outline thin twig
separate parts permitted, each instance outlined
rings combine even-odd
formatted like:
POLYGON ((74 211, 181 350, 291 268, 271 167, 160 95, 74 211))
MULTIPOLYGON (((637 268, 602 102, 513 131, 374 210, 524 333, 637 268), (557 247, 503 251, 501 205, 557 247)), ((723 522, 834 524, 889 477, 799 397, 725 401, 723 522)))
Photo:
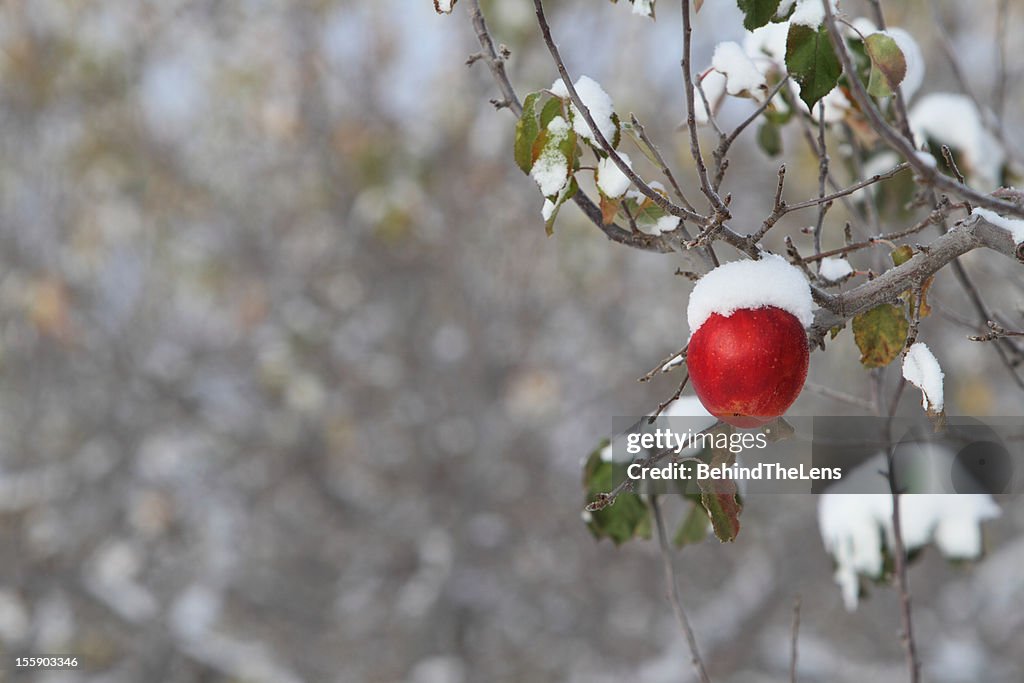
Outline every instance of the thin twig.
POLYGON ((832 203, 825 201, 827 179, 829 174, 830 159, 825 138, 825 107, 823 101, 819 101, 818 133, 819 161, 819 192, 818 215, 813 235, 814 239, 814 252, 818 255, 821 251, 821 237, 825 216, 832 203))
POLYGON ((631 122, 638 135, 641 140, 648 148, 660 167, 661 171, 668 181, 682 204, 692 211, 696 212, 695 208, 687 198, 676 179, 672 171, 668 166, 656 145, 649 139, 643 126, 635 115, 631 114, 631 122))
POLYGON ((797 683, 798 645, 798 637, 800 622, 801 599, 798 594, 794 602, 791 635, 791 651, 790 674, 790 683, 797 683))
POLYGON ((682 605, 674 566, 672 553, 667 536, 663 517, 657 499, 657 495, 650 495, 650 506, 655 519, 665 578, 666 586, 674 613, 687 642, 691 655, 691 663, 701 683, 710 683, 710 679, 700 654, 695 634, 692 628, 682 605))
POLYGON ((773 99, 787 83, 789 77, 788 73, 773 89, 762 103, 742 122, 727 136, 721 139, 720 143, 713 154, 716 164, 716 173, 713 185, 716 191, 719 189, 728 166, 726 156, 731 146, 742 132, 762 114, 771 103, 773 99))
POLYGON ((710 184, 707 170, 700 147, 695 116, 694 88, 691 64, 691 38, 692 31, 689 0, 681 0, 681 7, 683 27, 683 54, 680 62, 684 80, 687 109, 687 126, 690 138, 691 154, 695 162, 702 191, 711 203, 721 222, 729 217, 729 213, 722 199, 710 184))
MULTIPOLYGON (((901 637, 906 655, 911 683, 920 683, 920 666, 914 634, 910 591, 908 583, 906 550, 903 537, 901 513, 899 501, 901 493, 897 479, 895 464, 895 445, 891 445, 887 450, 887 476, 890 489, 892 505, 894 575, 897 591, 900 599, 902 631, 901 637)), ((891 405, 885 429, 886 442, 892 442, 891 425, 906 381, 902 376, 891 405)))

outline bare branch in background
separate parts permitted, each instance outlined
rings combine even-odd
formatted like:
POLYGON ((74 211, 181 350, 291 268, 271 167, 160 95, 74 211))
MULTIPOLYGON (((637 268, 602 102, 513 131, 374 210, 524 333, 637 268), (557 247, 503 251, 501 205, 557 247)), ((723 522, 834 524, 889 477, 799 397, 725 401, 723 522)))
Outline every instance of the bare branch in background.
POLYGON ((651 494, 650 499, 650 506, 655 519, 667 590, 674 612, 686 639, 691 655, 691 663, 701 683, 711 683, 700 653, 694 632, 681 602, 671 548, 666 534, 664 522, 656 494, 651 494))

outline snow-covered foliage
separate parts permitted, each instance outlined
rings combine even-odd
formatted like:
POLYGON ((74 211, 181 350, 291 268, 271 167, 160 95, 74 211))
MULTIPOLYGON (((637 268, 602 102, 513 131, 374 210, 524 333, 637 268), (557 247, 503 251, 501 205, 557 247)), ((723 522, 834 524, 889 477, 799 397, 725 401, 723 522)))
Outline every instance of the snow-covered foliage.
MULTIPOLYGON (((802 25, 816 30, 821 25, 825 18, 825 12, 823 3, 819 0, 798 0, 795 8, 789 22, 792 25, 802 25)), ((832 8, 836 12, 836 0, 831 0, 832 8)))
POLYGON ((766 81, 764 75, 754 63, 739 44, 731 41, 718 43, 715 49, 712 61, 712 67, 717 71, 725 76, 726 93, 736 96, 748 95, 758 100, 763 100, 765 96, 766 81))
POLYGON ((905 355, 902 366, 902 373, 904 378, 922 391, 922 407, 929 412, 941 412, 944 408, 943 380, 944 374, 936 358, 926 344, 918 342, 912 345, 905 355))
POLYGON ((766 254, 759 260, 745 260, 726 263, 712 270, 697 282, 690 297, 687 312, 687 317, 691 335, 714 313, 727 317, 737 310, 774 306, 787 311, 793 315, 806 327, 813 322, 813 304, 808 283, 802 272, 777 255, 766 254))
POLYGON ((1006 230, 1010 233, 1012 239, 1016 245, 1024 244, 1024 220, 1004 217, 990 210, 982 208, 974 208, 972 213, 980 216, 988 222, 1006 230))
MULTIPOLYGON (((848 480, 860 479, 862 483, 857 489, 864 490, 865 477, 875 481, 879 493, 843 493, 841 483, 820 497, 818 514, 819 526, 824 545, 836 562, 835 581, 840 587, 846 608, 852 611, 857 607, 860 590, 860 576, 876 579, 881 577, 884 569, 883 548, 891 552, 893 546, 892 509, 892 495, 885 491, 889 483, 877 473, 886 466, 884 454, 880 454, 861 465, 848 475, 848 480)), ((1000 510, 991 496, 984 494, 905 494, 900 497, 901 529, 905 547, 909 552, 933 542, 944 556, 951 559, 974 559, 980 556, 982 549, 980 522, 1000 516, 1000 510)), ((938 468, 950 469, 953 455, 936 447, 928 446, 924 455, 938 468)))
POLYGON ((821 260, 820 269, 820 274, 822 278, 831 281, 839 281, 853 272, 853 268, 847 260, 840 258, 826 257, 821 260))
MULTIPOLYGON (((615 135, 616 128, 613 101, 597 81, 585 75, 579 77, 574 84, 575 89, 594 120, 600 132, 608 143, 612 141, 615 135)), ((571 115, 574 129, 579 136, 593 144, 598 144, 588 123, 576 106, 572 104, 571 115)), ((562 80, 558 78, 549 89, 558 97, 569 98, 568 90, 562 80)))
POLYGON ((531 170, 531 176, 535 179, 544 197, 556 196, 566 184, 569 172, 568 161, 564 153, 560 151, 559 146, 567 137, 570 129, 568 123, 560 116, 556 116, 547 125, 548 141, 543 150, 535 162, 531 170))
POLYGON ((954 151, 960 153, 962 160, 961 169, 970 179, 987 188, 994 188, 1000 184, 1001 173, 1005 160, 1005 154, 997 139, 986 129, 974 104, 966 95, 947 93, 934 93, 925 96, 912 107, 908 115, 909 124, 918 145, 923 145, 928 140, 947 145, 954 151))
MULTIPOLYGON (((610 157, 599 160, 596 175, 598 189, 608 198, 620 198, 629 188, 630 180, 621 170, 610 157)), ((619 152, 619 157, 632 169, 632 161, 625 153, 619 152)))

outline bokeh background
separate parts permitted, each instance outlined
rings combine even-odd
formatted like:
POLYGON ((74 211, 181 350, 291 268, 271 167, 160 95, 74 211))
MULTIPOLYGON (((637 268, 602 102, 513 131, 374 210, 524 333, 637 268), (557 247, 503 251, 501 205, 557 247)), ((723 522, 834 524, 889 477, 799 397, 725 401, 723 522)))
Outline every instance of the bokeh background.
MULTIPOLYGON (((512 116, 487 104, 498 93, 483 65, 463 65, 477 46, 464 4, 440 18, 426 0, 162 0, 4 0, 0 8, 0 643, 3 654, 77 652, 88 665, 82 673, 0 674, 5 680, 135 682, 540 683, 691 680, 687 653, 665 598, 655 543, 596 544, 581 521, 580 463, 619 415, 644 414, 673 392, 672 377, 641 386, 635 379, 684 342, 688 280, 674 275, 678 260, 612 245, 571 206, 564 210, 553 239, 544 236, 537 188, 511 161, 512 116)), ((801 681, 905 681, 894 591, 878 587, 854 614, 845 612, 818 534, 814 499, 776 496, 748 501, 738 542, 687 547, 679 556, 682 590, 714 681, 746 683, 788 680, 790 619, 794 597, 802 596, 801 681)), ((1008 497, 1001 520, 986 526, 987 556, 976 565, 952 566, 928 549, 911 570, 919 643, 928 681, 1024 681, 1024 504, 1008 497)), ((683 119, 678 8, 662 0, 657 23, 630 14, 629 4, 566 0, 548 3, 570 69, 599 79, 622 111, 638 114, 685 178, 693 171, 677 124, 683 119)), ((978 316, 947 270, 940 275, 922 335, 946 366, 951 411, 1020 416, 1024 395, 991 349, 966 340, 978 316)), ((551 84, 556 74, 537 37, 529 1, 484 2, 496 39, 513 49, 509 69, 520 94, 551 84)), ((991 92, 996 1, 936 3, 980 96, 991 92)), ((757 225, 769 210, 776 168, 746 135, 736 147, 731 182, 737 226, 757 225)), ((1010 261, 978 253, 963 259, 991 308, 1020 324, 1023 278, 1010 261)), ((812 382, 870 399, 871 386, 847 332, 812 360, 812 382)), ((957 88, 937 46, 928 2, 914 1, 888 6, 890 22, 914 31, 929 59, 925 92, 957 88)), ((708 0, 696 24, 695 64, 707 65, 715 42, 741 34, 734 2, 708 0)), ((813 196, 818 168, 794 128, 785 136, 792 197, 813 196)), ((1020 45, 1010 51, 1007 134, 1021 144, 1020 45)), ((795 405, 796 412, 839 414, 857 410, 811 389, 795 405)), ((733 101, 721 112, 724 123, 738 122, 750 105, 733 101)), ((829 245, 841 240, 842 206, 829 216, 829 245)), ((793 234, 809 217, 792 214, 775 232, 793 234)), ((885 250, 853 259, 861 269, 884 262, 885 250)), ((1012 7, 1010 36, 1019 36, 1024 12, 1012 7)))

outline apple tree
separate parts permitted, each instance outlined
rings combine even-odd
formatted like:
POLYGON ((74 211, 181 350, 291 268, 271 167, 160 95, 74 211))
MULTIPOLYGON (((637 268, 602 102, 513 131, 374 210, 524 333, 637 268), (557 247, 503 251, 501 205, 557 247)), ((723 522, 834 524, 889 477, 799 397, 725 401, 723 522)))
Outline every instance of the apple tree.
MULTIPOLYGON (((942 357, 928 345, 929 291, 939 271, 949 270, 972 306, 959 314, 975 329, 971 340, 989 345, 1005 367, 1006 381, 1023 393, 1021 326, 995 314, 959 257, 980 248, 1018 267, 1024 264, 1024 193, 1011 188, 1022 169, 1006 140, 1006 31, 998 34, 994 96, 986 102, 973 91, 953 49, 946 50, 963 92, 924 92, 925 61, 916 39, 903 28, 888 26, 881 0, 871 0, 866 18, 848 12, 833 0, 737 0, 744 40, 719 42, 708 65, 693 62, 693 21, 706 2, 682 0, 679 7, 650 0, 623 2, 623 12, 664 21, 681 9, 681 28, 675 46, 685 107, 680 132, 688 143, 689 159, 678 169, 636 116, 625 114, 597 80, 568 70, 542 0, 533 0, 537 29, 550 58, 554 79, 550 86, 526 92, 517 88, 505 67, 514 55, 491 34, 478 0, 466 0, 465 7, 480 47, 469 59, 488 68, 499 93, 492 103, 514 115, 514 141, 509 157, 541 192, 539 225, 555 236, 559 213, 571 202, 613 243, 678 259, 681 274, 696 282, 688 304, 689 337, 641 380, 668 372, 682 376, 674 396, 652 398, 651 419, 662 414, 705 416, 707 432, 749 428, 778 431, 781 417, 805 387, 809 353, 829 353, 838 335, 852 335, 875 388, 872 400, 849 399, 877 415, 892 417, 908 384, 921 391, 921 407, 939 430, 945 422, 942 357), (796 156, 783 142, 795 138, 816 160, 816 181, 801 189, 790 187, 786 163, 778 163, 773 201, 754 215, 733 202, 749 179, 729 164, 737 145, 755 144, 771 159, 796 156), (726 127, 717 114, 729 99, 749 102, 745 118, 726 127)), ((933 509, 902 496, 894 481, 891 436, 887 434, 880 467, 888 470, 889 497, 822 502, 822 537, 835 559, 848 607, 856 605, 858 573, 894 582, 898 594, 910 680, 921 680, 907 580, 908 552, 931 540, 958 557, 977 556, 977 543, 955 544, 943 529, 967 518, 970 529, 999 512, 989 498, 933 509), (845 541, 853 520, 862 520, 886 552, 874 561, 852 556, 845 541), (934 536, 907 538, 907 516, 928 519, 934 536)), ((663 552, 668 593, 702 681, 710 680, 679 595, 659 496, 638 494, 615 470, 605 442, 584 462, 585 520, 595 536, 619 542, 656 533, 663 552)), ((730 486, 689 495, 675 544, 702 541, 710 529, 721 541, 734 541, 740 529, 741 499, 730 486)), ((433 0, 438 13, 452 13, 457 0, 433 0)), ((637 459, 655 465, 667 453, 650 451, 637 459)))

